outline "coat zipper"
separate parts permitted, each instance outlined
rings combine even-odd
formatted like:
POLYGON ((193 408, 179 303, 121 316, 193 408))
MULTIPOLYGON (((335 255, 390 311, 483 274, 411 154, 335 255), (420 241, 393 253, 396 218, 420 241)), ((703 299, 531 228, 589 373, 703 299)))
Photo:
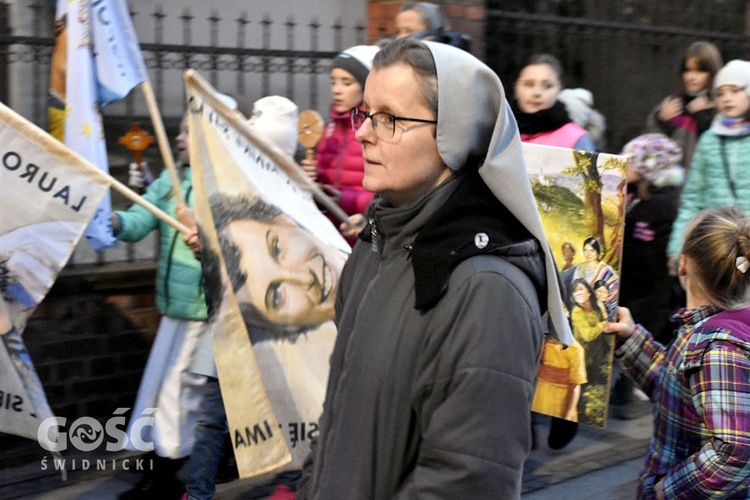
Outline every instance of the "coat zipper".
POLYGON ((371 246, 372 251, 379 254, 379 243, 378 241, 379 235, 376 223, 374 218, 370 218, 369 221, 370 226, 371 246))

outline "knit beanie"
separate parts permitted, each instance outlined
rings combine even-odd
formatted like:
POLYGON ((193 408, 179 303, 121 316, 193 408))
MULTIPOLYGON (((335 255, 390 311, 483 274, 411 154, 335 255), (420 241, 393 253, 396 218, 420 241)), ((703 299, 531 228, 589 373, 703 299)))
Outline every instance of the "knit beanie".
POLYGON ((350 73, 364 89, 366 79, 372 67, 373 58, 380 48, 376 46, 363 45, 359 45, 347 49, 334 58, 331 68, 340 68, 350 73))
POLYGON ((681 148, 672 140, 663 134, 653 133, 639 136, 629 142, 624 147, 621 154, 630 158, 629 169, 639 174, 650 183, 656 187, 673 186, 680 186, 684 178, 684 170, 678 165, 683 156, 681 148))
POLYGON ((746 93, 750 94, 750 62, 736 59, 729 62, 716 74, 713 84, 714 91, 725 85, 732 85, 744 89, 746 93))
POLYGON ((262 98, 254 102, 252 113, 247 123, 254 133, 271 144, 280 148, 290 156, 294 156, 297 147, 298 133, 298 107, 290 100, 281 96, 275 95, 262 98))

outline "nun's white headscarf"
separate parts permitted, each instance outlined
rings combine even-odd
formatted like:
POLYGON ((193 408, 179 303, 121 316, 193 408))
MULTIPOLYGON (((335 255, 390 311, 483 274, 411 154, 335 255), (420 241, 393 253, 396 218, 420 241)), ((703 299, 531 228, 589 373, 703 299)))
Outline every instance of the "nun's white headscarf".
POLYGON ((478 172, 494 194, 539 241, 545 256, 548 295, 547 299, 553 335, 565 345, 570 345, 574 340, 564 311, 556 267, 539 216, 522 155, 521 143, 517 125, 506 100, 500 79, 490 68, 467 52, 445 44, 425 41, 433 56, 437 70, 438 90, 437 146, 440 156, 450 169, 456 171, 462 168, 471 159, 485 159, 478 172))

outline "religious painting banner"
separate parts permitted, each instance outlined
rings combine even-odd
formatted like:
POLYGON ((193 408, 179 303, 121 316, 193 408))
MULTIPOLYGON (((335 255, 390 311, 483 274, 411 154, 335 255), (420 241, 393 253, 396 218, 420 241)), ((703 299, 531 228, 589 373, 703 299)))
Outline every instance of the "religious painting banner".
POLYGON ((615 337, 602 333, 605 322, 614 320, 618 301, 620 268, 626 204, 626 159, 620 156, 524 143, 522 147, 526 166, 546 236, 560 271, 565 307, 576 342, 566 349, 552 338, 545 339, 532 409, 537 412, 598 427, 605 427, 606 421, 615 337))

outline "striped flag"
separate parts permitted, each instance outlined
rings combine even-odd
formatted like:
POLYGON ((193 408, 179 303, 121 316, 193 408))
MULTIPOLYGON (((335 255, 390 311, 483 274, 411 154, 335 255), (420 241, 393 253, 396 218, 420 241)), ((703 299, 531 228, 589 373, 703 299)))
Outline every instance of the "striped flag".
MULTIPOLYGON (((125 97, 133 87, 147 79, 147 72, 126 5, 122 0, 58 0, 55 26, 56 42, 52 60, 50 88, 50 132, 107 174, 109 170, 100 108, 125 97)), ((107 193, 84 235, 95 250, 101 251, 115 244, 110 219, 111 202, 107 193)))

